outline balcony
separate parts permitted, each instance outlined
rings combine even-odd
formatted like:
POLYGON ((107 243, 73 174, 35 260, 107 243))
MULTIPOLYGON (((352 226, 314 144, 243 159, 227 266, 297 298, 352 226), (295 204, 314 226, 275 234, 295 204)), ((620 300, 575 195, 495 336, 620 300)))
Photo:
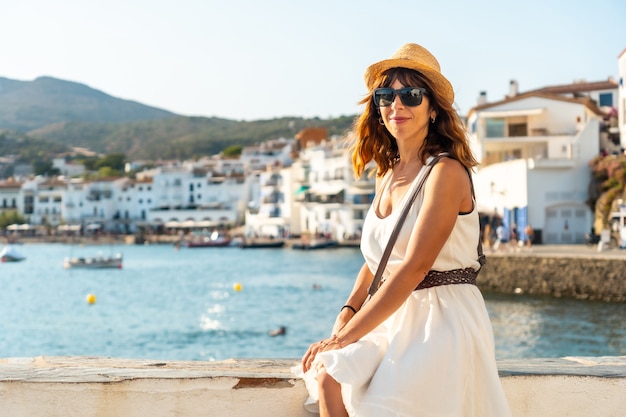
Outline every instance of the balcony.
POLYGON ((523 159, 530 160, 531 168, 570 168, 575 166, 580 156, 579 145, 576 141, 576 136, 568 135, 554 135, 552 136, 499 137, 497 138, 493 137, 484 140, 482 144, 483 149, 482 151, 483 157, 480 165, 486 166, 511 160, 518 159, 523 159))

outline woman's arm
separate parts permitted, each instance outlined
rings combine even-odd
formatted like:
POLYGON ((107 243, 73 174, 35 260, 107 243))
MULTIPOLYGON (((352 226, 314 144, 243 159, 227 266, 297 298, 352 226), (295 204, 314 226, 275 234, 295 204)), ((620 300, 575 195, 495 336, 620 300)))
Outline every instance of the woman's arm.
POLYGON ((473 206, 470 181, 465 168, 457 161, 444 157, 432 170, 424 189, 424 197, 416 223, 413 228, 408 244, 405 258, 367 304, 331 338, 336 342, 328 344, 329 348, 335 348, 355 342, 376 327, 398 309, 427 274, 452 231, 459 213, 471 211, 473 206))
MULTIPOLYGON (((373 279, 373 275, 368 267, 366 263, 364 263, 359 272, 352 290, 345 303, 345 305, 352 307, 358 312, 367 297, 369 286, 373 279)), ((356 314, 349 308, 342 308, 339 312, 334 324, 331 335, 336 333, 356 314)))

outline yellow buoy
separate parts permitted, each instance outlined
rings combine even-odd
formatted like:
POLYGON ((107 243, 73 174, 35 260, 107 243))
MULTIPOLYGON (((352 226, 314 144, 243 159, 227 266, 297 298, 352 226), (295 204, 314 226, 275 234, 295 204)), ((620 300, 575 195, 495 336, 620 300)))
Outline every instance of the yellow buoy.
POLYGON ((90 293, 86 296, 86 300, 88 304, 94 304, 96 301, 96 297, 95 295, 90 293))
POLYGON ((242 286, 240 282, 239 284, 238 282, 233 285, 233 289, 238 292, 242 290, 242 286))

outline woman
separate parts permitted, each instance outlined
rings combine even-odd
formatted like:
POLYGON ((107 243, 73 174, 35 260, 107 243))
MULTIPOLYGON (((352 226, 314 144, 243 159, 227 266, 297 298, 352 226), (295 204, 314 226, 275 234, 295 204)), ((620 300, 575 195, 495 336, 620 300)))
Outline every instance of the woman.
POLYGON ((340 311, 329 338, 312 344, 302 358, 302 371, 312 401, 318 400, 321 417, 354 416, 362 417, 409 416, 508 417, 510 413, 496 367, 492 329, 481 293, 474 283, 458 283, 450 271, 468 273, 473 282, 478 269, 479 226, 470 172, 477 163, 473 157, 461 122, 453 106, 454 94, 451 84, 441 73, 436 58, 420 45, 406 44, 390 59, 373 64, 366 70, 365 81, 371 95, 363 100, 365 110, 356 123, 356 140, 352 157, 355 174, 360 177, 372 160, 377 164, 377 193, 364 223, 361 247, 365 260, 345 305, 340 311), (418 174, 431 159, 442 153, 448 154, 434 166, 404 223, 386 267, 382 286, 365 304, 367 292, 406 195, 414 188, 418 174), (438 275, 428 271, 445 271, 438 275))

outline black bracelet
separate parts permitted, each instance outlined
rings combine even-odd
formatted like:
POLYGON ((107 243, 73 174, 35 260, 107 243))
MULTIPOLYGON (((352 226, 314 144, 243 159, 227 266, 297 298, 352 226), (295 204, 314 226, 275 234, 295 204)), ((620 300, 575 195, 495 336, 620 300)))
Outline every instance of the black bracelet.
POLYGON ((347 308, 353 311, 354 314, 358 313, 357 312, 355 308, 349 305, 346 305, 342 306, 342 307, 340 311, 341 311, 346 308, 347 308))

